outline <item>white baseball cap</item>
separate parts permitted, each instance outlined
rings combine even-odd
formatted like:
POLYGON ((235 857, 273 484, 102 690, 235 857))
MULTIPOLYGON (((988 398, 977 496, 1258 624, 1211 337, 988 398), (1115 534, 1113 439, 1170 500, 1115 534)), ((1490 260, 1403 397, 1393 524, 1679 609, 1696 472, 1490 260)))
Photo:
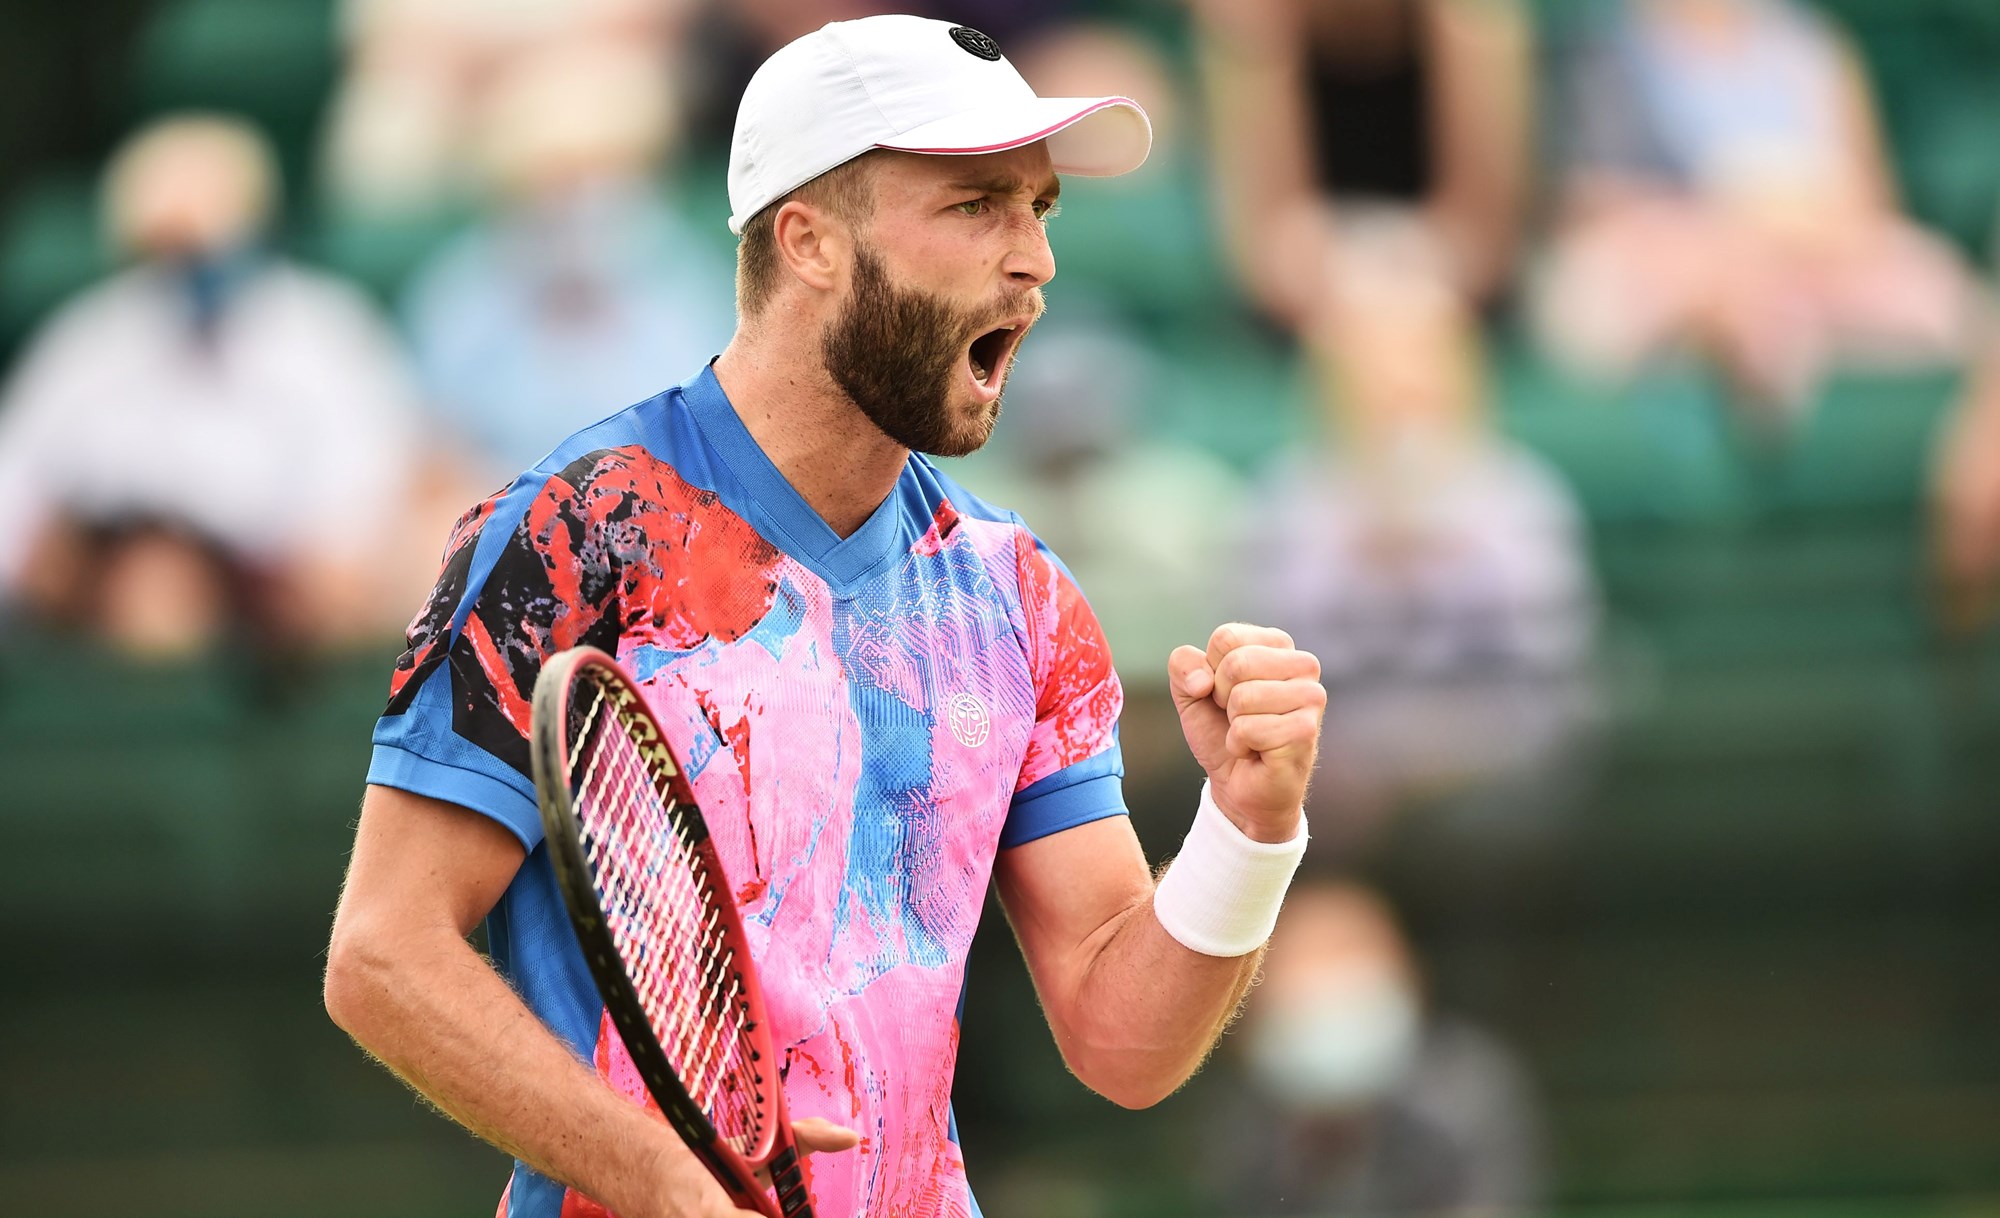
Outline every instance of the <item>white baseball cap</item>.
POLYGON ((883 15, 828 24, 774 52, 750 79, 739 106, 729 163, 730 229, 737 234, 755 213, 818 176, 876 147, 945 156, 998 152, 1047 139, 1056 171, 1084 176, 1116 176, 1141 166, 1151 147, 1151 125, 1140 105, 1126 97, 1039 98, 986 34, 950 22, 903 15, 883 15))

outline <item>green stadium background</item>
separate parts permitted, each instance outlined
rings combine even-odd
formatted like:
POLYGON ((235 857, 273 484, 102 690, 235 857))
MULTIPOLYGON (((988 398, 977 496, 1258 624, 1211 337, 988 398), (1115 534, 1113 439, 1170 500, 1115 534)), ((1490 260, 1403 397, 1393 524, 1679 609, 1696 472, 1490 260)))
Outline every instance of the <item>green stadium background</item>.
MULTIPOLYGON (((1618 689, 1585 813, 1552 839, 1497 858, 1442 815, 1407 819, 1371 872, 1409 918, 1437 997, 1505 1034, 1525 1055, 1546 1097, 1555 1214, 1599 1217, 2000 1215, 2000 648, 1938 637, 1924 598, 1924 474, 1952 378, 1848 378, 1831 385, 1795 447, 1758 457, 1733 440, 1712 379, 1682 370, 1600 402, 1504 332, 1495 352, 1503 426, 1566 473, 1587 512, 1618 689)), ((188 669, 136 669, 82 647, 14 632, 0 648, 0 1213, 203 1217, 487 1214, 505 1173, 502 1159, 431 1113, 355 1050, 319 1008, 318 972, 390 656, 371 653, 273 683, 226 659, 188 669)), ((0 351, 108 265, 97 235, 94 176, 105 152, 142 117, 190 105, 247 113, 277 139, 291 186, 282 246, 388 294, 438 233, 332 225, 313 210, 306 174, 338 54, 328 0, 95 0, 84 4, 9 3, 0 54, 0 351)), ((1205 1212, 1188 1177, 1208 1128, 1206 1079, 1158 1109, 1130 1114, 1092 1097, 1062 1071, 1002 923, 990 916, 976 951, 956 1107, 988 1213, 1167 1217, 1205 1212)), ((1280 346, 1230 308, 1199 185, 1150 202, 1143 223, 1195 255, 1156 275, 1093 260, 1093 226, 1129 222, 1076 185, 1053 237, 1066 275, 1095 278, 1133 305, 1160 359, 1175 362, 1164 424, 1248 470, 1301 431, 1296 370, 1280 346), (1223 383, 1260 409, 1215 410, 1223 383)), ((1868 56, 1910 210, 1983 264, 2000 182, 2000 5, 1988 0, 1843 0, 1833 5, 1868 56)), ((1155 858, 1175 844, 1194 779, 1157 686, 1137 682, 1125 727, 1136 821, 1155 858)), ((723 212, 718 149, 696 149, 679 182, 694 207, 723 212)), ((1169 5, 1113 8, 1185 43, 1169 5)), ((1579 4, 1542 6, 1551 43, 1579 4)))

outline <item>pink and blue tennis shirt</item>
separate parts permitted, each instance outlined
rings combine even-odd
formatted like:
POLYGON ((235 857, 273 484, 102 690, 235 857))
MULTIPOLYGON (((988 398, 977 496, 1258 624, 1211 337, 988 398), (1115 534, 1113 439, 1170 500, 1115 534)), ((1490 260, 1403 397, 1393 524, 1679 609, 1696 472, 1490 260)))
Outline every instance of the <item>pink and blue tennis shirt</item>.
MULTIPOLYGON (((613 1085, 641 1104, 646 1096, 596 995, 544 852, 526 742, 533 685, 545 658, 580 643, 609 651, 639 680, 689 772, 731 879, 765 987, 792 1117, 822 1116, 863 1134, 859 1150, 814 1160, 815 1195, 825 1218, 976 1214, 949 1104, 967 957, 997 851, 1124 811, 1116 724, 1123 698, 1100 627, 1068 573, 1015 515, 982 504, 913 454, 887 501, 849 538, 836 536, 758 448, 708 368, 691 380, 580 432, 454 528, 437 588, 411 629, 375 739, 369 781, 456 803, 493 818, 518 836, 529 855, 486 923, 493 960, 539 1017, 613 1085)), ((603 1210, 518 1162, 501 1207, 508 1218, 580 1218, 603 1210)))

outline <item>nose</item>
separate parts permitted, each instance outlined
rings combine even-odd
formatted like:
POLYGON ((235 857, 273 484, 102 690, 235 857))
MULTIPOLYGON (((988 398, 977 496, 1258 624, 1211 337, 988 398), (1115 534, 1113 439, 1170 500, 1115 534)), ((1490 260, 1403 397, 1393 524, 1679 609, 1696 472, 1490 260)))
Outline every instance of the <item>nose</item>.
POLYGON ((1056 269, 1054 255, 1049 243, 1046 228, 1041 220, 1028 213, 1013 226, 1014 239, 1002 268, 1012 283, 1023 290, 1042 286, 1054 278, 1056 269))

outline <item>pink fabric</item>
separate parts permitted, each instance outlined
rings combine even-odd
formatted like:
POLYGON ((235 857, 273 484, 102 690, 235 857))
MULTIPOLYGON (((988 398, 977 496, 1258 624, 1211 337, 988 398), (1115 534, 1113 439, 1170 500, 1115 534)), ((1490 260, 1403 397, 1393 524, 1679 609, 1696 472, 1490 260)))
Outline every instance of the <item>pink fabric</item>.
MULTIPOLYGON (((793 1119, 821 1116, 862 1134, 858 1151, 814 1159, 814 1195, 822 1216, 969 1214, 964 1161, 948 1130, 964 966, 1014 792, 1110 747, 1121 698, 1100 630, 1077 590, 1019 526, 961 518, 946 504, 896 576, 869 584, 867 604, 837 601, 823 581, 790 557, 751 545, 711 548, 700 576, 706 588, 759 602, 740 614, 727 605, 703 604, 704 629, 688 632, 687 579, 662 579, 647 613, 629 615, 619 658, 638 675, 686 768, 735 892, 760 973, 793 1119), (873 691, 879 708, 870 740, 852 687, 873 691), (883 719, 920 728, 922 743, 883 733, 883 719), (923 780, 882 793, 883 776, 914 773, 923 780), (791 623, 768 637, 746 627, 765 618, 791 623)), ((741 524, 719 504, 651 483, 644 490, 687 515, 684 538, 731 535, 741 524)), ((608 1022, 601 1033, 596 1068, 621 1094, 646 1103, 644 1088, 608 1022)), ((579 1198, 564 1218, 602 1213, 579 1198)))

